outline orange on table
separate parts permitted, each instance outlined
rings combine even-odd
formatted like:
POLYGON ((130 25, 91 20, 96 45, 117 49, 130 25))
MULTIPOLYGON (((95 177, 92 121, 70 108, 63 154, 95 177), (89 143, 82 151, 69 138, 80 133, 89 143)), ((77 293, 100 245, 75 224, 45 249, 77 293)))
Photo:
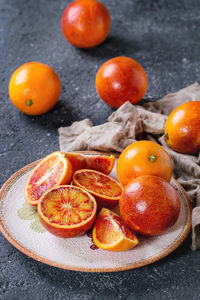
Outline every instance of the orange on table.
POLYGON ((45 113, 52 109, 57 102, 59 98, 61 87, 60 79, 54 70, 50 66, 37 62, 30 62, 21 66, 13 73, 9 83, 9 95, 12 102, 19 110, 26 114, 31 115, 40 115, 45 113))
POLYGON ((117 177, 122 186, 126 186, 130 181, 139 176, 144 175, 154 175, 159 176, 169 181, 170 181, 172 174, 173 167, 171 159, 168 153, 163 147, 158 144, 151 141, 147 141, 139 141, 132 144, 127 147, 121 154, 118 160, 116 169, 117 173, 117 177))
POLYGON ((96 202, 93 196, 87 192, 77 187, 69 185, 63 185, 51 189, 45 192, 39 200, 37 208, 38 214, 41 222, 44 227, 51 233, 59 237, 68 238, 81 235, 85 233, 93 224, 96 216, 97 206, 96 202))
POLYGON ((26 202, 32 205, 37 205, 39 199, 47 190, 51 188, 62 184, 66 184, 70 183, 72 174, 72 169, 71 164, 64 154, 58 151, 53 153, 52 153, 41 160, 31 172, 26 182, 25 191, 25 198, 26 202))
POLYGON ((104 41, 109 33, 111 20, 110 19, 110 15, 106 7, 101 3, 95 0, 78 0, 69 4, 65 10, 62 17, 61 22, 61 26, 63 34, 68 41, 73 45, 80 48, 89 48, 98 45, 104 41))
POLYGON ((65 153, 71 164, 74 172, 77 170, 82 169, 90 169, 98 171, 103 173, 107 175, 112 171, 115 161, 115 156, 111 155, 95 155, 97 154, 92 155, 82 154, 72 152, 68 152, 66 153, 65 153))
POLYGON ((186 154, 194 154, 200 150, 200 101, 190 101, 178 107, 174 110, 172 112, 169 116, 165 126, 165 138, 169 146, 174 150, 181 153, 186 154))
POLYGON ((93 241, 96 246, 100 248, 105 250, 118 252, 127 250, 132 248, 136 246, 139 242, 137 238, 124 222, 118 215, 106 208, 102 208, 96 219, 93 229, 93 241))
POLYGON ((131 102, 132 104, 136 104, 142 99, 146 92, 147 88, 147 76, 143 68, 139 63, 132 59, 128 57, 116 57, 109 60, 102 65, 99 69, 96 75, 96 88, 99 95, 101 99, 113 108, 117 108, 127 101, 131 102))
POLYGON ((94 196, 97 202, 98 208, 106 207, 110 208, 113 207, 118 204, 120 196, 122 192, 122 188, 120 184, 112 178, 100 172, 99 172, 92 170, 85 169, 81 170, 77 170, 73 175, 73 184, 87 191, 94 196))

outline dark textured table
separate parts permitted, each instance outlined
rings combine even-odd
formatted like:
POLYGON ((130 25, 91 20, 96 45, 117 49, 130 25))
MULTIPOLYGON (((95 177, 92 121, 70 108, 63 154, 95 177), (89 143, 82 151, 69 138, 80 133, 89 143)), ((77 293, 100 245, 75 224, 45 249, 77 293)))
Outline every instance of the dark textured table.
MULTIPOLYGON (((104 123, 112 110, 98 98, 95 88, 95 75, 99 66, 109 58, 121 55, 132 57, 142 64, 147 73, 149 82, 146 99, 157 99, 169 92, 173 92, 199 80, 200 72, 200 2, 196 0, 185 1, 163 0, 116 0, 102 1, 108 8, 111 14, 112 25, 109 37, 102 45, 90 50, 79 50, 68 44, 62 35, 60 28, 60 20, 63 10, 69 1, 41 0, 0 0, 0 60, 0 105, 0 186, 16 171, 27 164, 44 156, 58 149, 58 138, 57 127, 69 125, 74 121, 89 117, 96 124, 104 123), (10 76, 15 69, 27 61, 39 61, 50 65, 58 74, 62 83, 62 89, 60 100, 53 110, 47 114, 39 117, 31 117, 23 114, 14 107, 9 99, 7 90, 10 76)), ((200 295, 200 251, 192 252, 190 248, 190 237, 172 254, 158 262, 142 268, 118 273, 92 274, 62 270, 37 262, 18 251, 0 234, 1 245, 0 250, 0 299, 136 299, 198 299, 200 295)))

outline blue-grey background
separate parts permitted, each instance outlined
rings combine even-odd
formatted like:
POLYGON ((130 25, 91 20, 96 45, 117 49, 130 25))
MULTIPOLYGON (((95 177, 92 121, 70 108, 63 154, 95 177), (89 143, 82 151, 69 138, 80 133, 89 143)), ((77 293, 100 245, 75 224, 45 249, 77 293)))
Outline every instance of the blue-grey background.
MULTIPOLYGON (((112 18, 111 30, 108 38, 101 46, 88 50, 79 50, 68 44, 62 35, 60 28, 60 19, 64 9, 70 1, 58 0, 0 0, 0 187, 16 171, 27 164, 44 156, 58 149, 58 140, 57 127, 69 125, 74 121, 89 117, 95 125, 105 122, 112 109, 102 102, 96 94, 95 85, 95 75, 100 65, 107 60, 113 57, 122 55, 132 57, 142 64, 148 75, 148 90, 146 98, 154 100, 200 80, 200 2, 196 0, 148 0, 102 0, 109 10, 112 18), (15 69, 27 61, 38 61, 50 65, 58 74, 62 83, 62 90, 59 102, 52 111, 45 115, 37 117, 26 116, 15 108, 9 99, 7 90, 10 77, 15 69)), ((0 299, 159 299, 200 299, 200 251, 192 252, 190 248, 190 237, 172 254, 158 262, 140 269, 115 273, 97 274, 83 273, 57 269, 35 261, 21 253, 8 243, 4 237, 0 234, 0 299)))

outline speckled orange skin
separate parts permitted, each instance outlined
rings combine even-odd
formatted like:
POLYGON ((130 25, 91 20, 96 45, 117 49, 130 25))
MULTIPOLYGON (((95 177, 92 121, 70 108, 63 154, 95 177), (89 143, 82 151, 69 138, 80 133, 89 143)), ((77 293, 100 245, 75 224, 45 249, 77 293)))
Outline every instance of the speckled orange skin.
POLYGON ((59 77, 53 69, 47 65, 37 62, 29 62, 19 67, 13 74, 10 80, 9 85, 9 94, 10 98, 13 103, 18 109, 26 114, 31 115, 39 115, 43 114, 47 112, 54 107, 58 100, 60 95, 61 85, 59 77), (27 104, 27 100, 32 100, 32 105, 28 106, 27 104))
POLYGON ((90 48, 98 45, 104 41, 109 33, 111 20, 110 19, 110 15, 106 7, 101 3, 95 0, 77 0, 68 5, 63 14, 61 21, 61 25, 62 31, 66 39, 73 45, 80 48, 90 48))
POLYGON ((167 135, 166 140, 168 144, 171 148, 177 152, 185 154, 194 154, 200 150, 200 101, 192 101, 184 104, 176 108, 169 116, 165 126, 165 135, 167 135))
POLYGON ((175 189, 165 180, 157 176, 145 175, 146 176, 141 176, 130 182, 125 188, 121 196, 119 203, 121 216, 128 225, 132 229, 137 232, 144 235, 151 236, 158 235, 163 233, 169 228, 174 225, 178 218, 180 210, 180 199, 175 189))
POLYGON ((121 106, 124 102, 129 101, 133 104, 137 103, 142 99, 146 92, 147 88, 147 76, 144 70, 140 64, 134 60, 130 58, 126 57, 116 57, 109 60, 102 65, 99 69, 96 76, 96 88, 99 95, 102 100, 112 107, 117 108, 121 106))
POLYGON ((172 162, 170 157, 163 147, 158 144, 151 141, 138 141, 128 146, 121 154, 118 160, 116 170, 118 179, 122 186, 126 186, 129 182, 139 176, 144 175, 154 175, 159 176, 169 181, 170 181, 172 174, 173 167, 172 166, 172 162), (156 158, 156 160, 152 162, 149 158, 153 154, 156 158))

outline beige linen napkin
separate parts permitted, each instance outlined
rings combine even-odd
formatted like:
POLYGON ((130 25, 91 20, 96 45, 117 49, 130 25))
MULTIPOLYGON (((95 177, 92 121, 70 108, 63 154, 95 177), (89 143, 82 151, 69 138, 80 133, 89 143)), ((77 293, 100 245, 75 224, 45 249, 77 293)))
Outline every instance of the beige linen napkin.
POLYGON ((90 120, 86 119, 78 122, 74 122, 71 126, 58 128, 59 138, 60 150, 64 152, 76 150, 90 150, 113 151, 122 152, 125 147, 137 140, 144 139, 154 140, 162 144, 172 158, 174 163, 174 176, 185 189, 189 196, 193 205, 192 222, 192 249, 195 250, 200 247, 200 152, 197 156, 191 155, 185 155, 177 153, 168 147, 163 137, 165 123, 169 114, 173 109, 182 104, 189 101, 200 101, 200 86, 197 82, 175 93, 167 95, 158 101, 145 103, 143 106, 135 106, 127 102, 114 112, 110 116, 105 124, 94 126, 90 120))

